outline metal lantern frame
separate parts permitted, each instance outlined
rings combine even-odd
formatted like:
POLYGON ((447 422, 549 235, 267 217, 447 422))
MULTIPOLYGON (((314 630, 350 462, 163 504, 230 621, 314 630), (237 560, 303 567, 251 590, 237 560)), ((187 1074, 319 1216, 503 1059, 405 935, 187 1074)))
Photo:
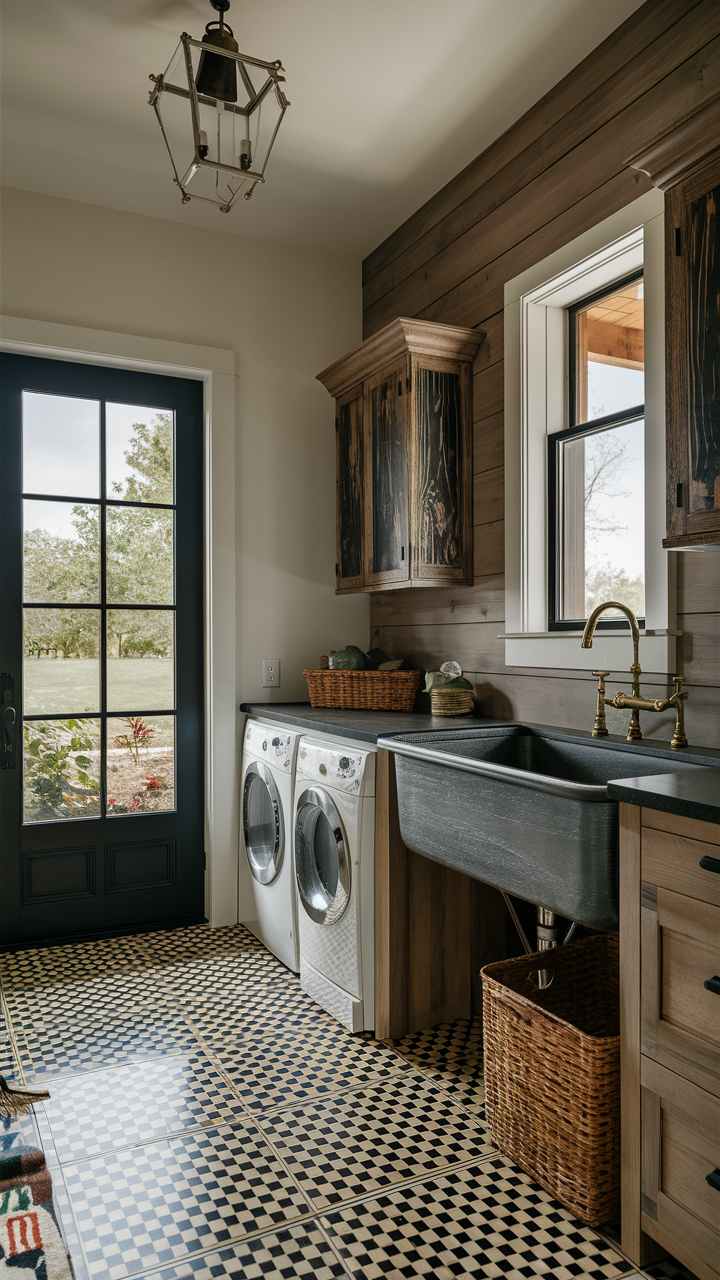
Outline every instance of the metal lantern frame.
POLYGON ((280 85, 285 81, 281 61, 268 62, 240 53, 233 52, 202 40, 196 40, 184 31, 165 72, 158 76, 150 75, 154 85, 148 101, 154 109, 172 165, 175 182, 181 191, 183 205, 194 199, 215 205, 223 212, 230 212, 248 179, 252 186, 243 193, 246 200, 250 199, 257 185, 265 182, 265 171, 276 137, 289 103, 280 85), (233 113, 246 119, 248 136, 252 117, 272 92, 280 110, 260 168, 244 168, 213 160, 202 154, 204 145, 201 138, 200 104, 233 113), (216 57, 226 58, 238 64, 238 71, 249 98, 246 107, 197 93, 191 52, 194 48, 216 57), (190 104, 194 149, 194 158, 181 178, 173 155, 161 109, 162 98, 165 93, 188 99, 190 104), (186 187, 202 167, 238 177, 240 184, 228 199, 215 199, 189 192, 186 187), (181 49, 188 87, 171 83, 166 79, 181 49), (258 91, 254 87, 248 67, 261 69, 267 73, 267 79, 258 91))

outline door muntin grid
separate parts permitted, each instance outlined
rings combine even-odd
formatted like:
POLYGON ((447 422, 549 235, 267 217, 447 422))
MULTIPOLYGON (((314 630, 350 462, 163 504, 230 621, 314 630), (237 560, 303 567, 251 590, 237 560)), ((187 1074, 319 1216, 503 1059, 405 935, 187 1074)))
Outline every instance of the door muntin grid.
MULTIPOLYGON (((39 599, 38 573, 23 596, 23 659, 24 823, 175 811, 176 650, 175 645, 175 412, 169 409, 27 390, 23 392, 23 507, 34 519, 34 527, 55 557, 58 574, 65 573, 66 588, 54 578, 46 600, 39 599), (75 540, 86 553, 97 552, 99 583, 94 601, 91 570, 81 590, 73 590, 73 564, 62 566, 63 552, 72 560, 71 540, 52 531, 75 525, 75 540), (123 593, 108 573, 108 526, 112 526, 125 570, 123 593), (55 690, 40 690, 31 665, 31 653, 36 663, 55 663, 55 690), (138 679, 153 661, 165 664, 163 681, 138 679), (157 568, 164 547, 165 590, 153 590, 153 577, 163 587, 157 568), (94 676, 82 683, 89 664, 95 664, 96 700, 90 694, 94 676), (63 425, 72 437, 73 423, 80 424, 71 448, 62 439, 63 425), (111 662, 119 663, 122 680, 107 679, 111 662), (88 533, 88 520, 97 527, 96 547, 88 533), (135 671, 122 672, 123 662, 136 659, 135 671), (122 451, 122 428, 124 416, 127 449, 122 451), (114 436, 108 449, 108 424, 114 436), (63 664, 79 664, 70 672, 63 664)), ((28 522, 24 532, 25 578, 28 583, 28 522)))

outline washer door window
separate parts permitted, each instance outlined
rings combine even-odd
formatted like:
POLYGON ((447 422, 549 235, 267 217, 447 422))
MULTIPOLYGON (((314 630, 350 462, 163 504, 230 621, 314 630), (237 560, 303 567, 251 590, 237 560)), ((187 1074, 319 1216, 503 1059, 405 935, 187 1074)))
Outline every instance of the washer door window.
POLYGON ((337 809, 327 794, 319 789, 308 789, 301 798, 296 815, 295 838, 296 879, 301 902, 308 916, 320 925, 331 925, 338 921, 347 907, 350 894, 350 858, 344 829, 337 809))
POLYGON ((246 852, 251 871, 255 879, 262 884, 269 884, 276 878, 282 865, 284 849, 280 803, 272 773, 263 762, 253 762, 246 771, 243 795, 243 823, 246 852))

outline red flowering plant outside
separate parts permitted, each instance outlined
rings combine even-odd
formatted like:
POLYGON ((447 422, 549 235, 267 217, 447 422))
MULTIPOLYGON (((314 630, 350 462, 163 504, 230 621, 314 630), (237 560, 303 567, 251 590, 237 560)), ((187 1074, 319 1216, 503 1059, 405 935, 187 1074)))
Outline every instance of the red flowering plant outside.
POLYGON ((141 717, 124 717, 123 722, 128 726, 129 732, 116 736, 114 740, 117 747, 127 750, 134 759, 136 764, 139 764, 139 756, 141 749, 147 747, 155 733, 154 728, 147 726, 141 717))

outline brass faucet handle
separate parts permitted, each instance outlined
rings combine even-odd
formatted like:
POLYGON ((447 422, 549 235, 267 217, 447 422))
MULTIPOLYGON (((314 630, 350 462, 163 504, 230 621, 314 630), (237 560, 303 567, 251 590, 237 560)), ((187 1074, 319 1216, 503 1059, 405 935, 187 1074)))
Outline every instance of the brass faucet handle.
POLYGON ((676 685, 676 695, 688 696, 683 693, 683 688, 682 688, 685 677, 683 676, 676 676, 672 678, 672 682, 676 685))
POLYGON ((593 671, 592 674, 598 678, 598 683, 596 712, 592 736, 597 737, 608 735, 605 712, 605 677, 611 674, 607 671, 593 671))

